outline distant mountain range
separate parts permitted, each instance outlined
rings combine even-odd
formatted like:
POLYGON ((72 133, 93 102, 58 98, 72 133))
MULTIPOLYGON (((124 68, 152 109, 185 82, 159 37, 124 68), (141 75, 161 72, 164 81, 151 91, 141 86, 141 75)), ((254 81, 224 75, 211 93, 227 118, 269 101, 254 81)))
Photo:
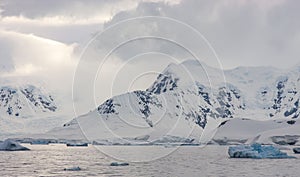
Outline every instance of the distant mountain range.
POLYGON ((300 112, 299 106, 300 92, 300 66, 296 66, 288 70, 280 70, 269 67, 240 67, 230 70, 223 70, 211 67, 194 60, 188 60, 179 64, 170 64, 157 78, 150 88, 144 91, 136 91, 117 96, 107 100, 95 110, 85 115, 79 117, 64 125, 64 127, 56 129, 57 133, 71 131, 81 128, 85 136, 89 139, 99 139, 119 138, 126 137, 135 138, 147 136, 149 141, 169 136, 187 137, 191 139, 199 138, 204 131, 202 130, 212 130, 208 127, 218 127, 222 122, 236 118, 240 118, 264 121, 276 120, 280 119, 287 120, 298 120, 300 112))

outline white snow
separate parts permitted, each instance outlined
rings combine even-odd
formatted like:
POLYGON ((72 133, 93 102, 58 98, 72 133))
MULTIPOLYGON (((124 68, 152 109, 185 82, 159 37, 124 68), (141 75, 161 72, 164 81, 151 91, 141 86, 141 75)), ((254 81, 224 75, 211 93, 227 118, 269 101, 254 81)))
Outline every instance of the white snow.
POLYGON ((297 125, 288 125, 286 121, 297 118, 300 112, 297 101, 300 97, 300 82, 299 71, 293 69, 284 71, 269 67, 239 67, 235 69, 223 71, 209 66, 194 60, 188 60, 180 64, 170 64, 146 91, 137 91, 116 96, 108 100, 93 111, 76 118, 65 126, 49 132, 50 134, 68 138, 73 138, 78 135, 82 137, 78 128, 82 131, 84 137, 91 141, 104 142, 112 142, 132 141, 138 137, 148 136, 147 142, 153 142, 163 140, 173 141, 166 137, 174 137, 186 139, 194 139, 193 143, 207 143, 215 135, 214 139, 233 139, 245 141, 266 132, 254 141, 266 141, 270 139, 266 131, 274 130, 287 135, 297 132, 297 125), (229 120, 225 125, 219 127, 220 123, 229 120))
POLYGON ((0 139, 28 134, 44 133, 63 124, 71 119, 72 112, 70 110, 70 101, 65 101, 67 99, 51 89, 45 84, 34 79, 13 77, 9 78, 0 78, 0 131, 1 129, 0 139))
MULTIPOLYGON (((298 118, 300 111, 299 105, 300 93, 300 71, 297 67, 289 70, 280 70, 269 67, 240 67, 230 70, 223 70, 212 67, 194 60, 188 60, 180 64, 170 64, 146 91, 136 91, 113 97, 102 104, 96 109, 84 115, 79 116, 59 127, 53 129, 41 136, 60 139, 79 140, 86 140, 98 142, 115 143, 119 140, 122 144, 133 143, 147 143, 162 140, 174 141, 171 137, 178 139, 193 139, 193 143, 199 143, 206 144, 215 134, 215 140, 226 139, 247 140, 252 138, 252 141, 265 142, 272 142, 271 137, 281 135, 298 135, 298 118), (289 119, 297 121, 295 125, 286 124, 289 119), (218 128, 220 122, 229 121, 218 128), (148 137, 142 140, 138 137, 148 137)), ((0 127, 5 131, 12 133, 29 132, 35 133, 33 129, 39 127, 45 130, 58 124, 64 124, 60 121, 72 118, 71 117, 51 114, 44 117, 28 118, 27 122, 17 119, 9 120, 5 117, 0 118, 0 127), (12 127, 20 131, 14 132, 12 127)), ((35 135, 31 137, 39 137, 35 135)))
POLYGON ((278 141, 282 141, 281 144, 287 143, 286 144, 287 146, 289 142, 293 144, 292 142, 294 141, 295 143, 295 145, 300 145, 300 123, 298 120, 294 125, 290 125, 285 122, 281 122, 284 126, 274 129, 267 129, 258 133, 251 139, 249 139, 249 142, 254 141, 252 142, 263 143, 273 144, 277 141, 279 144, 280 142, 278 141))

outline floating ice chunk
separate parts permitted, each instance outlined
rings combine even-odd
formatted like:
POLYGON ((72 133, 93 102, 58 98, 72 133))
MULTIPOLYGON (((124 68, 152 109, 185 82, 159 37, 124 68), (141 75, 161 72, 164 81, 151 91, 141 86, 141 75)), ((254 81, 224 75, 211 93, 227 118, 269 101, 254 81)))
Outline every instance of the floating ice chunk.
POLYGON ((260 144, 256 144, 258 143, 250 145, 241 145, 230 147, 229 146, 228 153, 231 158, 248 158, 261 159, 266 158, 273 159, 290 158, 294 158, 296 157, 289 156, 285 153, 280 151, 280 149, 273 146, 263 146, 260 144))
POLYGON ((88 143, 67 143, 66 146, 71 147, 87 147, 88 145, 88 143))
POLYGON ((300 152, 300 148, 293 148, 293 152, 297 154, 299 154, 300 152))
POLYGON ((109 165, 112 166, 128 166, 129 164, 130 163, 122 162, 113 162, 109 165))
POLYGON ((64 171, 80 171, 81 169, 78 165, 77 167, 65 168, 64 167, 64 171))
POLYGON ((30 149, 25 147, 21 145, 17 142, 7 139, 8 140, 3 141, 5 142, 0 143, 0 151, 19 151, 30 150, 30 149))
POLYGON ((49 141, 47 140, 33 140, 33 141, 29 143, 32 145, 48 145, 49 143, 49 141))

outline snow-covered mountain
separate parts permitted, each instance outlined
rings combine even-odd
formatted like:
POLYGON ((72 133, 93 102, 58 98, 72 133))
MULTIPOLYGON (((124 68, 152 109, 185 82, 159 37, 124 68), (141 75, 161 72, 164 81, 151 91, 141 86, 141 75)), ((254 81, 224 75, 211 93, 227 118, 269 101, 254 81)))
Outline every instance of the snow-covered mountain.
POLYGON ((43 133, 52 129, 56 127, 69 120, 70 114, 66 114, 64 111, 66 108, 65 104, 62 104, 61 98, 51 91, 47 89, 48 87, 39 82, 35 81, 29 81, 22 78, 1 78, 0 87, 0 138, 6 138, 11 136, 32 133, 43 133))
POLYGON ((103 139, 128 137, 135 138, 147 136, 147 140, 156 141, 161 138, 168 137, 182 137, 199 140, 214 130, 220 123, 232 118, 245 118, 259 120, 291 119, 298 120, 300 112, 299 104, 300 94, 300 67, 295 67, 289 70, 284 71, 268 67, 241 67, 230 70, 223 70, 210 67, 203 63, 193 60, 188 60, 179 64, 171 64, 159 75, 154 83, 146 91, 136 91, 117 96, 107 100, 95 110, 85 115, 79 117, 65 124, 63 128, 55 129, 55 133, 65 132, 80 128, 88 139, 103 139))
POLYGON ((51 95, 44 92, 40 89, 32 85, 25 85, 17 87, 13 86, 0 86, 0 113, 2 117, 6 117, 17 118, 15 117, 24 118, 34 116, 37 114, 41 114, 45 113, 54 112, 58 109, 54 99, 51 95))

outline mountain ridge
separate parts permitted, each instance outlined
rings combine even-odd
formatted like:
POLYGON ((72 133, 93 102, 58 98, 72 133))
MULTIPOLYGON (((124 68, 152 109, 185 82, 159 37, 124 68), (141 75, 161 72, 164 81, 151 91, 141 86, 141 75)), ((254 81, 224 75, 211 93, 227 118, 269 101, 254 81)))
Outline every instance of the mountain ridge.
MULTIPOLYGON (((300 72, 291 70, 287 72, 271 68, 254 67, 245 71, 241 68, 223 71, 200 63, 195 61, 186 61, 180 64, 171 64, 158 76, 156 80, 149 88, 144 91, 136 91, 119 95, 107 100, 94 111, 76 119, 83 131, 87 130, 91 125, 85 123, 86 120, 90 120, 99 126, 97 130, 95 126, 94 131, 88 130, 85 134, 96 139, 107 138, 116 136, 121 137, 133 137, 145 135, 150 135, 150 140, 168 135, 195 138, 199 137, 203 132, 210 120, 215 120, 218 124, 229 119, 236 118, 246 118, 262 120, 283 119, 297 119, 300 113, 299 102, 300 79, 297 78, 300 72), (195 133, 190 133, 191 129, 195 133), (141 126, 144 130, 140 130, 141 126)), ((65 130, 70 126, 64 126, 65 130)))

